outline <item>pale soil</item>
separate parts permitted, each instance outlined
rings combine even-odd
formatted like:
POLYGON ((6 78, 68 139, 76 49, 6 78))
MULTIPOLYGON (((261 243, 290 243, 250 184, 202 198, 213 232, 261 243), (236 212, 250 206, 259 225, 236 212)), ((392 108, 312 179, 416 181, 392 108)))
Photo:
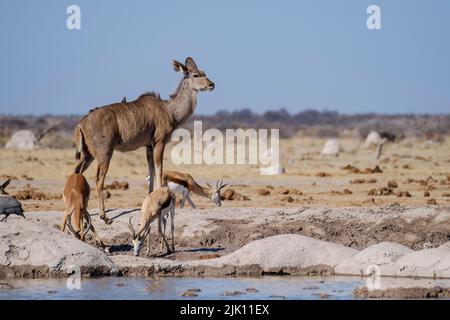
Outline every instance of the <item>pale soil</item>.
MULTIPOLYGON (((257 165, 187 165, 175 166, 170 159, 170 147, 166 152, 165 168, 188 172, 200 183, 213 183, 220 178, 229 183, 231 188, 250 199, 248 200, 223 201, 224 207, 296 207, 300 206, 317 207, 374 206, 398 204, 403 205, 426 205, 430 199, 434 199, 438 205, 450 205, 450 138, 443 143, 434 143, 412 139, 386 145, 381 160, 376 162, 374 149, 365 150, 361 148, 362 141, 354 139, 340 139, 345 151, 338 157, 329 156, 321 157, 320 152, 325 140, 299 136, 288 140, 281 140, 280 154, 282 163, 286 170, 286 174, 277 176, 260 176, 257 165), (395 180, 399 186, 393 190, 393 195, 381 196, 368 195, 370 190, 386 187, 389 180, 395 180), (362 171, 367 168, 374 168, 378 163, 383 173, 352 173, 342 168, 350 164, 362 171), (411 197, 398 197, 396 193, 408 191, 411 197), (365 179, 365 183, 351 184, 350 180, 365 179), (263 188, 269 191, 269 195, 260 195, 259 191, 263 188), (430 197, 424 197, 424 191, 429 191, 430 197), (351 190, 351 194, 344 193, 345 189, 351 190), (430 177, 434 178, 429 182, 424 181, 430 177), (288 189, 290 194, 281 194, 288 189), (377 182, 367 183, 375 178, 377 182)), ((14 179, 8 189, 11 194, 27 189, 28 184, 37 191, 46 194, 43 200, 22 200, 25 210, 58 210, 62 209, 61 192, 67 175, 71 173, 75 165, 74 150, 43 150, 23 151, 0 149, 0 177, 12 176, 14 179)), ((107 184, 115 180, 128 182, 131 187, 127 190, 111 190, 111 197, 105 201, 107 208, 126 208, 139 206, 146 194, 146 184, 147 168, 144 149, 128 153, 115 152, 107 177, 107 184)), ((85 174, 93 188, 90 206, 97 209, 97 197, 94 186, 95 162, 85 174)), ((209 199, 193 195, 192 198, 199 208, 209 208, 213 206, 209 199)))

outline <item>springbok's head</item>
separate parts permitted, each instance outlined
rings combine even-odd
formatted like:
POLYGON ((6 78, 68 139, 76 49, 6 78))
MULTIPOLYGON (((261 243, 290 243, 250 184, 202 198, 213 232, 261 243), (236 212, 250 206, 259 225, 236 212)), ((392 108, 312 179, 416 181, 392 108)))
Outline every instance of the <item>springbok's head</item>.
POLYGON ((216 186, 217 187, 213 188, 208 184, 207 184, 213 191, 211 194, 211 199, 214 203, 215 205, 220 207, 221 205, 221 199, 220 192, 224 187, 228 185, 229 184, 223 184, 223 180, 219 180, 216 182, 216 186))
POLYGON ((208 79, 204 71, 198 69, 197 65, 191 57, 187 57, 184 65, 174 59, 172 63, 175 71, 184 73, 185 79, 188 79, 190 87, 197 91, 212 91, 215 87, 215 83, 208 79))
POLYGON ((8 178, 1 186, 0 184, 0 194, 4 195, 8 195, 8 194, 5 189, 6 189, 6 188, 9 184, 11 181, 12 180, 8 178))
POLYGON ((128 226, 132 237, 133 252, 134 256, 139 256, 140 251, 142 247, 143 241, 142 241, 148 233, 149 232, 149 228, 148 231, 143 235, 141 235, 140 232, 136 233, 131 223, 132 217, 130 217, 128 226))

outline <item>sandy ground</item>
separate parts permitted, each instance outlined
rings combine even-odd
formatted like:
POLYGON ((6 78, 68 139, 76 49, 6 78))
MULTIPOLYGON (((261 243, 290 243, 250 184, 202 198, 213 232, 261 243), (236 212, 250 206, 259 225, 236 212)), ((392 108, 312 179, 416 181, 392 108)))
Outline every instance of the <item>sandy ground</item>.
MULTIPOLYGON (((281 140, 280 154, 282 163, 286 170, 285 175, 271 176, 260 176, 257 165, 187 165, 175 166, 170 159, 170 147, 166 152, 165 168, 189 172, 200 184, 213 183, 220 178, 229 183, 229 187, 247 198, 223 202, 224 207, 332 207, 396 205, 446 205, 450 204, 450 138, 441 143, 409 139, 386 145, 381 160, 375 161, 375 149, 362 149, 362 141, 354 139, 340 139, 341 143, 345 151, 338 156, 321 156, 320 152, 325 140, 298 136, 291 139, 281 140), (397 187, 388 191, 379 189, 388 187, 388 181, 395 181, 397 187), (364 173, 366 169, 374 169, 377 164, 383 172, 375 173, 364 173), (391 193, 387 195, 376 195, 380 193, 391 193)), ((61 193, 66 177, 75 167, 74 150, 40 150, 24 151, 0 149, 0 177, 12 177, 13 181, 7 190, 12 194, 17 194, 22 191, 32 189, 35 194, 31 195, 32 199, 22 200, 25 210, 58 210, 62 208, 61 193)), ((128 190, 110 190, 111 197, 106 200, 106 208, 127 208, 140 206, 147 190, 145 179, 147 169, 144 149, 128 153, 115 152, 107 177, 107 184, 116 180, 120 182, 126 181, 129 185, 128 190)), ((214 204, 208 199, 193 195, 192 198, 199 208, 210 208, 214 204)), ((94 188, 95 162, 85 174, 89 181, 94 188)), ((97 209, 97 195, 93 188, 90 206, 97 209)))

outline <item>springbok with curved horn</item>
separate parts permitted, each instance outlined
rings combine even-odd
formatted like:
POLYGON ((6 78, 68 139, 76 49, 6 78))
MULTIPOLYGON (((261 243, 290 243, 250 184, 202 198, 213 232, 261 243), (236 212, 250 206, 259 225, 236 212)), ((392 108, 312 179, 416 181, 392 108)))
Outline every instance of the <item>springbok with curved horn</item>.
POLYGON ((90 186, 83 175, 73 173, 68 178, 63 193, 63 200, 65 205, 63 222, 60 226, 60 231, 65 231, 65 226, 67 225, 71 233, 76 237, 83 241, 84 241, 86 235, 90 229, 93 233, 95 238, 104 250, 105 246, 98 235, 93 226, 89 212, 87 210, 90 194, 90 186), (85 220, 87 225, 83 233, 83 220, 85 220), (73 220, 74 225, 71 224, 73 220))
POLYGON ((165 146, 170 139, 173 131, 186 121, 194 113, 197 103, 197 92, 202 91, 211 91, 216 87, 203 71, 199 70, 193 59, 189 56, 183 64, 174 60, 173 65, 175 71, 182 73, 183 77, 175 93, 166 100, 161 99, 158 94, 152 93, 143 94, 138 99, 129 102, 112 104, 91 110, 88 115, 82 118, 74 133, 77 146, 76 157, 79 161, 75 169, 74 173, 83 173, 96 158, 97 162, 96 184, 98 196, 100 216, 108 225, 112 221, 106 217, 103 192, 104 182, 114 150, 125 152, 133 151, 141 147, 146 147, 148 170, 151 180, 149 187, 150 192, 162 186, 163 158, 165 146))
POLYGON ((156 219, 158 219, 158 232, 167 248, 167 254, 175 250, 174 241, 174 226, 175 204, 175 197, 174 193, 170 191, 168 187, 163 187, 157 189, 149 194, 145 199, 142 205, 141 212, 142 210, 141 220, 139 229, 136 233, 131 222, 132 217, 130 217, 128 226, 131 234, 134 253, 134 256, 138 256, 142 246, 143 241, 147 236, 147 251, 146 255, 150 256, 150 224, 156 219), (170 249, 169 244, 162 230, 162 217, 168 213, 169 213, 171 218, 171 226, 172 244, 170 249))
MULTIPOLYGON (((217 206, 221 206, 221 200, 220 191, 228 184, 223 184, 223 180, 217 181, 215 189, 211 185, 207 184, 207 187, 203 187, 196 182, 190 174, 177 171, 163 171, 163 185, 167 186, 172 192, 177 193, 182 195, 181 201, 180 208, 183 208, 186 200, 187 200, 192 208, 196 210, 196 206, 191 198, 189 194, 191 192, 204 197, 210 198, 213 203, 217 206)), ((150 182, 150 177, 149 176, 145 179, 150 182)))

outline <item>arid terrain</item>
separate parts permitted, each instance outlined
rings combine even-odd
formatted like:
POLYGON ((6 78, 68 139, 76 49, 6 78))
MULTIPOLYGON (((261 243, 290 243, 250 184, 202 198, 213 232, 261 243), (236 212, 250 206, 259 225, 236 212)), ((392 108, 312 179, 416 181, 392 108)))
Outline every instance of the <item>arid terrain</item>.
MULTIPOLYGON (((202 185, 222 179, 228 184, 223 194, 229 189, 235 190, 235 198, 222 200, 222 208, 216 208, 210 199, 192 195, 198 210, 187 207, 178 211, 175 221, 175 243, 177 250, 169 255, 162 255, 154 230, 152 234, 151 259, 132 257, 131 237, 126 225, 130 216, 138 223, 142 201, 147 193, 145 151, 141 150, 125 154, 118 152, 114 154, 107 180, 107 213, 114 221, 112 225, 106 225, 98 219, 97 200, 94 184, 95 162, 85 174, 93 190, 89 204, 94 224, 109 250, 108 256, 93 248, 98 246, 90 234, 86 240, 91 246, 85 247, 77 240, 56 230, 62 218, 62 204, 61 192, 67 176, 75 166, 74 149, 0 150, 0 177, 13 179, 7 191, 21 200, 27 218, 12 217, 3 225, 8 234, 4 236, 10 244, 4 244, 5 259, 0 274, 18 277, 37 277, 66 274, 60 262, 81 254, 88 274, 108 274, 117 268, 122 275, 148 275, 156 273, 171 275, 211 275, 216 276, 275 273, 308 275, 337 273, 358 275, 373 263, 383 266, 385 274, 392 276, 447 277, 450 233, 450 141, 449 137, 436 141, 415 137, 385 144, 381 158, 377 161, 375 148, 363 149, 363 141, 350 134, 339 139, 344 150, 337 156, 324 156, 319 154, 326 140, 300 134, 280 141, 280 152, 284 175, 262 176, 257 165, 236 165, 216 166, 188 165, 176 166, 170 161, 171 148, 166 148, 165 168, 188 172, 202 185), (52 259, 43 261, 39 251, 61 241, 67 243, 57 248, 52 259), (29 241, 36 242, 36 250, 27 254, 13 251, 29 241), (327 260, 328 254, 316 254, 310 248, 322 244, 333 258, 327 260), (277 251, 280 241, 284 244, 279 256, 272 256, 267 250, 277 251), (41 237, 42 232, 50 232, 49 239, 41 237), (290 245, 281 239, 293 239, 290 245), (30 232, 20 232, 28 227, 30 232)), ((402 287, 397 290, 368 293, 362 289, 354 294, 362 296, 385 297, 391 296, 416 297, 430 294, 428 289, 407 290, 402 287)), ((435 291, 436 296, 449 294, 435 291)))
MULTIPOLYGON (((170 147, 165 154, 165 168, 188 172, 202 185, 222 179, 240 195, 235 200, 223 200, 223 207, 327 207, 405 205, 450 205, 450 139, 439 142, 424 139, 412 138, 386 144, 380 161, 375 160, 375 149, 364 149, 362 140, 351 138, 339 139, 344 149, 338 157, 319 155, 326 139, 305 137, 300 134, 292 138, 281 140, 280 152, 281 162, 285 169, 285 174, 274 176, 261 176, 257 165, 190 165, 174 166, 170 159, 170 147), (373 170, 378 166, 380 170, 373 170)), ((25 210, 62 210, 61 192, 67 175, 71 173, 75 165, 74 149, 52 149, 20 150, 0 149, 0 178, 12 177, 12 181, 7 191, 21 199, 25 210)), ((111 186, 106 204, 107 208, 122 208, 139 207, 146 194, 146 183, 147 169, 145 151, 141 149, 130 153, 115 152, 107 177, 106 185, 118 181, 123 186, 111 186), (123 183, 128 183, 128 189, 123 183)), ((97 200, 94 183, 95 162, 85 174, 93 189, 91 195, 90 208, 97 208, 97 200)), ((209 199, 192 194, 192 198, 199 208, 208 208, 214 205, 209 199)))

